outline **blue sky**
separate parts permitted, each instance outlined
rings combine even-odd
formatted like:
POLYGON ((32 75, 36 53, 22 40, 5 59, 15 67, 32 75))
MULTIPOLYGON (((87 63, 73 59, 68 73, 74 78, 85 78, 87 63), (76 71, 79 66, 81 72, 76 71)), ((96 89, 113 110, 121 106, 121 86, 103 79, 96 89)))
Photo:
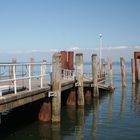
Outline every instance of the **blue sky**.
POLYGON ((140 0, 0 0, 0 46, 1 52, 26 52, 34 50, 39 50, 44 51, 52 49, 65 50, 76 47, 83 48, 99 48, 99 34, 102 33, 103 35, 103 47, 131 46, 140 46, 140 14, 139 10, 140 6, 140 0))

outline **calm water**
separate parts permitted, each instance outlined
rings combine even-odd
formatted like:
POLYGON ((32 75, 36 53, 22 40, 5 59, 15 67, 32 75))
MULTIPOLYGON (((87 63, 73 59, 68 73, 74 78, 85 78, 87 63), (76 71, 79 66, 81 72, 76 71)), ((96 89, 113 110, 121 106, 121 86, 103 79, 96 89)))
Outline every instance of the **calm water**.
MULTIPOLYGON (((134 87, 131 83, 131 68, 129 63, 126 64, 127 76, 127 85, 126 89, 122 89, 121 84, 120 70, 120 66, 117 62, 113 65, 114 77, 114 84, 116 88, 114 93, 107 93, 99 99, 86 99, 85 106, 84 108, 77 108, 79 107, 73 108, 64 106, 62 109, 61 118, 61 124, 42 123, 35 121, 30 121, 25 124, 22 121, 22 127, 17 127, 16 124, 11 126, 16 129, 12 132, 10 127, 6 129, 8 134, 4 133, 5 137, 0 137, 0 139, 13 140, 52 140, 50 139, 57 140, 83 140, 81 139, 90 140, 116 140, 120 139, 127 140, 139 140, 140 138, 140 84, 134 87)), ((88 71, 88 64, 86 68, 86 71, 88 71)))

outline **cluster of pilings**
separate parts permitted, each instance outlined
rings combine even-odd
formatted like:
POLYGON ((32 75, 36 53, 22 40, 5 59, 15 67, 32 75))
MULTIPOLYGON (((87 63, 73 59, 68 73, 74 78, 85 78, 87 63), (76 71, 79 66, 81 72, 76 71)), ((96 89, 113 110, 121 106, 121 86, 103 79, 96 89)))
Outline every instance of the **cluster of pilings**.
MULTIPOLYGON (((52 122, 60 122, 61 120, 60 116, 61 110, 61 88, 62 76, 61 78, 62 71, 61 67, 62 68, 74 69, 73 64, 73 52, 71 52, 61 51, 60 53, 56 53, 53 55, 52 64, 52 92, 54 92, 56 96, 52 97, 50 101, 49 98, 46 103, 44 103, 40 111, 39 116, 39 120, 44 121, 48 121, 52 120, 52 122)), ((69 105, 75 106, 76 105, 80 106, 84 106, 85 102, 84 87, 84 74, 83 69, 84 65, 83 58, 83 54, 81 53, 75 55, 76 69, 76 80, 75 80, 73 88, 77 87, 76 88, 76 92, 75 90, 71 90, 67 99, 66 104, 69 105)), ((105 79, 106 72, 105 68, 105 64, 103 62, 102 68, 102 72, 98 71, 97 56, 96 54, 93 54, 91 58, 92 64, 92 80, 90 88, 93 90, 90 92, 94 94, 91 95, 94 97, 99 97, 99 86, 98 88, 99 79, 105 79)), ((113 91, 114 87, 113 88, 112 71, 112 62, 110 58, 109 61, 109 75, 110 83, 108 88, 112 91, 113 91)), ((87 94, 89 94, 89 90, 88 89, 87 94)))
POLYGON ((66 52, 68 51, 62 51, 60 52, 61 54, 61 65, 62 69, 66 69, 73 70, 74 68, 74 63, 72 62, 74 62, 73 58, 74 60, 74 53, 75 52, 71 51, 66 52))

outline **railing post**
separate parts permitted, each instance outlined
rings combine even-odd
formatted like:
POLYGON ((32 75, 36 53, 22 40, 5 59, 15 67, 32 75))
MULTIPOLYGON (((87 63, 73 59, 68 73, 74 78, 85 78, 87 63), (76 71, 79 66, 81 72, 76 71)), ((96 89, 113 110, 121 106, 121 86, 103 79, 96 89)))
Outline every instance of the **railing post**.
POLYGON ((56 53, 53 55, 52 64, 52 88, 53 92, 55 92, 56 94, 57 95, 52 98, 52 122, 60 122, 61 105, 61 55, 60 53, 56 53))
POLYGON ((31 64, 28 65, 29 73, 29 91, 31 91, 31 86, 32 88, 31 81, 31 64))
POLYGON ((126 71, 125 64, 125 60, 122 56, 120 59, 121 70, 122 80, 122 86, 125 87, 126 87, 126 71))
POLYGON ((14 93, 16 94, 17 93, 17 89, 16 78, 16 66, 15 65, 17 64, 13 64, 13 71, 12 69, 13 73, 14 86, 14 93))
MULTIPOLYGON (((97 57, 97 54, 92 54, 92 71, 93 85, 94 85, 93 88, 93 95, 94 97, 98 97, 99 95, 98 82, 98 74, 97 63, 97 59, 96 61, 97 57)), ((101 70, 100 69, 100 71, 101 71, 101 70)))
POLYGON ((41 70, 40 80, 42 81, 40 81, 41 83, 40 87, 43 88, 43 61, 40 66, 41 67, 40 71, 41 70))
POLYGON ((79 53, 80 54, 76 54, 76 58, 77 70, 77 80, 78 84, 79 84, 77 93, 78 95, 78 104, 79 106, 83 106, 84 104, 84 99, 83 84, 83 54, 79 53))
POLYGON ((45 78, 46 68, 46 60, 43 60, 41 64, 41 74, 40 78, 41 82, 41 88, 43 88, 43 82, 45 78))

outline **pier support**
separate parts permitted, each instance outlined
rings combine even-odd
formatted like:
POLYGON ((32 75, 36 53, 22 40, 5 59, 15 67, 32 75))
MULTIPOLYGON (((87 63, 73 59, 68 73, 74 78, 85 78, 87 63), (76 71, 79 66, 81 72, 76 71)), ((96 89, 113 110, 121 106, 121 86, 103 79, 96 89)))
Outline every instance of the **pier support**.
POLYGON ((109 71, 109 87, 110 91, 113 91, 114 90, 113 81, 113 74, 112 63, 112 59, 110 57, 108 61, 108 65, 109 69, 108 67, 109 71))
POLYGON ((125 87, 126 87, 126 73, 125 60, 123 57, 120 57, 120 62, 121 68, 122 82, 122 86, 125 87))
POLYGON ((76 58, 77 72, 77 76, 78 88, 77 92, 78 96, 78 104, 79 106, 83 106, 84 104, 84 99, 83 84, 83 54, 79 53, 80 54, 76 54, 76 58))
POLYGON ((136 82, 136 78, 135 75, 136 77, 135 73, 136 69, 135 71, 135 60, 133 59, 131 59, 131 63, 132 75, 132 83, 135 84, 136 82))
POLYGON ((67 100, 66 104, 70 106, 75 106, 76 104, 76 95, 75 90, 71 90, 67 99, 67 100))
POLYGON ((99 97, 99 93, 98 84, 98 76, 97 63, 97 54, 92 54, 92 71, 93 85, 93 96, 95 97, 99 97))
POLYGON ((57 95, 53 97, 52 100, 52 122, 60 122, 60 118, 61 106, 61 55, 60 53, 56 53, 53 55, 52 70, 52 88, 53 92, 57 93, 55 94, 57 95))
POLYGON ((46 122, 51 121, 51 104, 48 98, 46 101, 47 102, 44 102, 40 110, 38 117, 40 121, 46 122))

